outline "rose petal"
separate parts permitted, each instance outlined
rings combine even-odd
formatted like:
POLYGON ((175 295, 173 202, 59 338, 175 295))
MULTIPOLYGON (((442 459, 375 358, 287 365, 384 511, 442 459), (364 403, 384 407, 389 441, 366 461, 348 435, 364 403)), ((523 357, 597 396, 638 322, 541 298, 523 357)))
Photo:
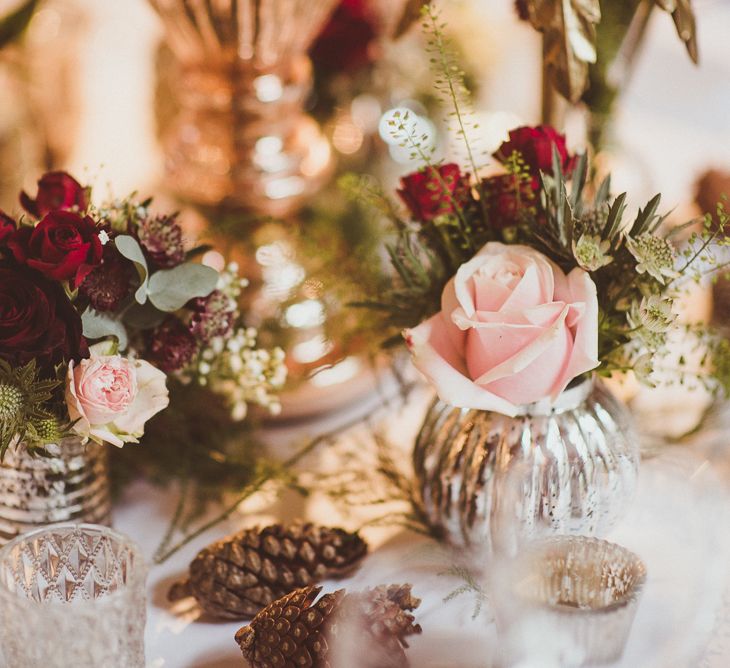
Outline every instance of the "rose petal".
POLYGON ((438 329, 438 322, 435 316, 417 327, 405 333, 413 359, 413 363, 430 381, 443 401, 453 406, 483 410, 489 410, 512 416, 516 415, 517 407, 509 402, 478 386, 446 360, 435 350, 430 341, 434 324, 438 329))

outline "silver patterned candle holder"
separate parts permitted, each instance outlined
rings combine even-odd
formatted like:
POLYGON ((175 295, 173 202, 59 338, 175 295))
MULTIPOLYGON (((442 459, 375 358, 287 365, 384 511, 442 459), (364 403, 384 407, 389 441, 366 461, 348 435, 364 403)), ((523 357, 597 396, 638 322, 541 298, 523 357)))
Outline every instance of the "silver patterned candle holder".
POLYGON ((144 666, 145 586, 146 569, 139 548, 124 536, 102 526, 85 524, 61 524, 41 529, 16 538, 0 550, 0 647, 6 666, 57 668, 140 668, 144 666))
POLYGON ((559 665, 566 668, 609 663, 618 659, 623 653, 646 578, 646 569, 638 556, 621 546, 595 538, 562 536, 545 540, 530 547, 499 574, 504 580, 495 589, 495 612, 500 638, 503 665, 537 665, 530 662, 540 659, 542 665, 559 665))
POLYGON ((45 525, 61 522, 87 522, 101 524, 109 524, 111 508, 108 453, 105 447, 93 443, 83 444, 79 437, 68 437, 55 444, 48 444, 44 455, 31 456, 22 443, 16 448, 9 448, 0 464, 0 545, 20 534, 45 525))
POLYGON ((552 405, 527 405, 516 418, 486 411, 455 408, 437 400, 428 411, 415 444, 414 468, 422 506, 431 525, 446 540, 455 545, 491 550, 499 539, 516 544, 544 533, 592 535, 605 535, 623 515, 636 489, 639 458, 638 443, 628 411, 602 384, 591 378, 565 391, 552 405))

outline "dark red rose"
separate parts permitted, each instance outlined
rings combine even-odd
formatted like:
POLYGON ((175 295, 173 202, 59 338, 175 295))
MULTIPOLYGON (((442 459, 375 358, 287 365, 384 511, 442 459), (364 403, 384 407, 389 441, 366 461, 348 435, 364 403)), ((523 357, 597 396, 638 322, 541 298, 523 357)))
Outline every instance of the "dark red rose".
POLYGON ((192 334, 180 320, 173 316, 168 316, 158 327, 147 333, 146 342, 149 361, 166 373, 177 371, 189 364, 197 350, 197 344, 192 334))
POLYGON ((534 209, 535 203, 535 195, 530 181, 511 174, 504 174, 482 180, 482 195, 484 199, 489 225, 497 229, 501 229, 523 223, 534 209))
POLYGON ((539 188, 539 173, 553 174, 552 166, 553 148, 557 149, 563 171, 568 177, 574 168, 575 157, 570 155, 567 150, 565 137, 550 126, 542 125, 535 127, 523 126, 510 131, 509 140, 503 143, 494 155, 495 158, 504 164, 514 152, 518 151, 533 179, 533 188, 539 188))
POLYGON ((38 192, 36 198, 32 199, 23 191, 20 196, 20 203, 26 211, 38 219, 52 211, 67 210, 77 207, 79 211, 85 211, 89 203, 89 189, 84 187, 66 172, 59 171, 45 173, 38 182, 38 192))
POLYGON ((376 37, 375 18, 369 10, 367 0, 343 0, 339 5, 310 49, 310 56, 317 70, 329 72, 352 72, 374 61, 374 46, 376 37))
POLYGON ((145 219, 140 222, 135 233, 148 260, 156 267, 162 269, 172 268, 182 263, 185 259, 185 250, 182 229, 176 220, 177 214, 167 216, 158 216, 145 219))
POLYGON ((121 302, 131 294, 132 288, 132 281, 136 273, 132 264, 119 253, 113 243, 107 243, 104 247, 102 262, 90 272, 84 280, 80 287, 80 293, 88 299, 92 307, 98 311, 114 311, 120 306, 121 302))
POLYGON ((46 279, 38 273, 25 267, 0 265, 0 356, 14 366, 20 366, 35 358, 41 369, 49 370, 56 364, 73 359, 77 360, 88 355, 87 343, 83 336, 80 316, 59 284, 46 279))
POLYGON ((87 275, 101 262, 103 247, 99 238, 100 229, 92 218, 67 211, 55 211, 48 214, 34 227, 25 226, 18 229, 8 241, 8 245, 17 261, 39 271, 48 278, 61 281, 68 280, 75 286, 79 286, 87 275))
POLYGON ((426 222, 432 220, 438 216, 456 212, 455 205, 462 209, 469 205, 472 199, 469 181, 469 175, 462 175, 459 166, 453 163, 448 163, 437 168, 429 167, 401 178, 401 187, 397 192, 407 207, 415 220, 426 222))
POLYGON ((13 219, 0 209, 0 246, 4 246, 9 238, 15 233, 17 226, 15 220, 13 219))

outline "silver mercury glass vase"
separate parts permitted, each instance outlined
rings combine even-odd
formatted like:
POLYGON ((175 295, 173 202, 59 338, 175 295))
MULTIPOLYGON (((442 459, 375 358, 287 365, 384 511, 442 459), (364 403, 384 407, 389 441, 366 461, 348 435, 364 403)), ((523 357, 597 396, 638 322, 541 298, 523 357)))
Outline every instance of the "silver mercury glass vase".
POLYGON ((16 448, 8 449, 0 466, 0 545, 23 533, 53 523, 69 521, 108 524, 110 520, 111 505, 108 454, 106 448, 93 443, 83 444, 78 437, 69 437, 46 447, 47 455, 30 456, 22 443, 16 448))
POLYGON ((551 405, 532 404, 524 407, 516 418, 486 411, 455 408, 437 400, 429 408, 415 444, 414 468, 422 506, 431 525, 447 541, 458 546, 493 549, 499 540, 507 550, 518 541, 552 533, 598 536, 606 534, 623 515, 636 487, 639 458, 638 441, 627 409, 599 382, 591 378, 567 390, 551 405))

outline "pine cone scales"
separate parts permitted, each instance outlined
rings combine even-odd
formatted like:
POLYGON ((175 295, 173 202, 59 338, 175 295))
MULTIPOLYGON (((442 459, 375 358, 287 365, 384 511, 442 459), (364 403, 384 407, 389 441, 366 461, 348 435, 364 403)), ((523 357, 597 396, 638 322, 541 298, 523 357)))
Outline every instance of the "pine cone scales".
POLYGON ((392 585, 350 594, 342 589, 317 599, 322 587, 313 586, 297 590, 276 601, 260 612, 249 624, 238 631, 235 638, 251 668, 295 668, 300 666, 314 668, 402 668, 409 665, 403 648, 407 646, 406 637, 422 631, 411 612, 420 604, 420 600, 412 596, 410 585, 392 585))
POLYGON ((323 579, 342 576, 352 571, 367 552, 367 546, 357 533, 350 533, 340 529, 307 524, 273 525, 263 529, 255 528, 242 531, 201 550, 190 565, 189 579, 173 585, 168 594, 170 601, 192 595, 207 614, 218 618, 237 619, 251 618, 267 605, 295 589, 311 585, 323 579))

